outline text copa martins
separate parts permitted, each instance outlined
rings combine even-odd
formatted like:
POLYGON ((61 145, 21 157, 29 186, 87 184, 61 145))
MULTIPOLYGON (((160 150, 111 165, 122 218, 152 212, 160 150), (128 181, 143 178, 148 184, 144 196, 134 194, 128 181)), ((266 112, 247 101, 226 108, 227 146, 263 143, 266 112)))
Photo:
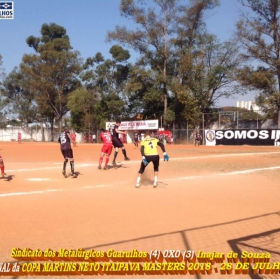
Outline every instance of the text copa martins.
POLYGON ((257 139, 255 138, 264 139, 279 139, 280 137, 280 130, 271 130, 271 135, 269 130, 229 130, 223 131, 219 130, 215 132, 216 139, 219 140, 224 138, 229 139, 257 139))

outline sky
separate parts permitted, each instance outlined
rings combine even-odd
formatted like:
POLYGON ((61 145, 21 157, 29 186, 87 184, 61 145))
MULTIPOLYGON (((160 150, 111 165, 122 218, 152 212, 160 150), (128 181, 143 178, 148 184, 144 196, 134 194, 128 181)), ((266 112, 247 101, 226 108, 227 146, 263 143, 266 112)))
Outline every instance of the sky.
MULTIPOLYGON (((73 50, 79 51, 84 60, 89 57, 93 57, 97 52, 101 52, 105 58, 110 58, 109 50, 114 43, 106 43, 105 40, 108 31, 113 31, 116 25, 120 25, 133 26, 133 23, 127 19, 121 17, 119 7, 121 0, 20 0, 8 1, 14 3, 14 19, 4 20, 0 18, 0 28, 1 32, 0 43, 0 52, 3 62, 2 67, 7 75, 14 67, 18 66, 21 62, 23 55, 33 53, 33 49, 27 46, 26 39, 31 35, 37 37, 41 36, 40 32, 41 26, 45 23, 55 23, 66 28, 73 50)), ((208 12, 206 16, 208 31, 215 34, 221 41, 229 40, 234 31, 234 25, 238 18, 241 7, 237 0, 220 0, 220 6, 208 12)), ((217 105, 220 106, 236 106, 236 101, 239 100, 249 101, 255 98, 251 95, 246 95, 228 99, 221 99, 217 105)), ((132 52, 131 62, 137 58, 137 54, 132 52)))

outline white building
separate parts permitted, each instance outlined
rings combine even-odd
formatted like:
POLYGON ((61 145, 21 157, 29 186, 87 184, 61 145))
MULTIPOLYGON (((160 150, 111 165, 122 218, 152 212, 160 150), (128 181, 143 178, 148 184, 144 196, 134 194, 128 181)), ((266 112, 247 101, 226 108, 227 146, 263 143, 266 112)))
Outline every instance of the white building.
POLYGON ((259 112, 261 110, 259 106, 257 106, 255 101, 237 101, 237 107, 242 108, 244 108, 248 110, 253 110, 255 112, 259 112))

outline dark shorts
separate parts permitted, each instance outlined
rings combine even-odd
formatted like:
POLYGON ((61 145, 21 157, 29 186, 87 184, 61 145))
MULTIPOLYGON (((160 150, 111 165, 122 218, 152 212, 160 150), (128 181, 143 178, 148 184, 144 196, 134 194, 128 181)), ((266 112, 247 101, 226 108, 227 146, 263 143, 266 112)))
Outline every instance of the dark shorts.
POLYGON ((139 139, 138 138, 134 138, 134 142, 139 142, 139 139))
POLYGON ((124 146, 121 140, 117 138, 113 138, 112 140, 114 148, 120 148, 124 147, 124 146))
POLYGON ((62 154, 65 159, 73 159, 73 153, 72 149, 67 149, 65 150, 61 150, 62 154))
MULTIPOLYGON (((158 172, 159 168, 159 159, 160 161, 159 155, 153 155, 149 156, 145 156, 145 157, 148 162, 148 164, 151 162, 153 163, 154 168, 154 172, 158 172)), ((141 164, 140 169, 138 173, 143 174, 145 169, 148 165, 145 165, 144 164, 142 160, 141 164)))

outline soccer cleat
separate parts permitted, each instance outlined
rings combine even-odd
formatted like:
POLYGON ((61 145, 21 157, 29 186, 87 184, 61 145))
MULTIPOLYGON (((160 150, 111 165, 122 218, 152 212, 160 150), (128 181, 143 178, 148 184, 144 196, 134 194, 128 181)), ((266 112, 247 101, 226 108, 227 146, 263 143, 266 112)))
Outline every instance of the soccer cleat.
POLYGON ((4 173, 2 174, 2 178, 4 178, 8 175, 5 173, 4 173))
POLYGON ((98 169, 101 169, 101 165, 100 166, 99 164, 98 169))
POLYGON ((110 168, 108 166, 104 166, 103 170, 108 170, 110 168))
POLYGON ((66 171, 62 171, 63 176, 66 178, 67 178, 67 176, 66 171))
POLYGON ((136 183, 135 187, 138 188, 140 187, 140 183, 136 183))
POLYGON ((127 157, 125 157, 124 160, 128 161, 131 160, 127 157))
POLYGON ((157 186, 157 182, 154 182, 153 187, 156 188, 157 186))
POLYGON ((70 175, 74 177, 77 175, 75 174, 72 170, 70 175))

